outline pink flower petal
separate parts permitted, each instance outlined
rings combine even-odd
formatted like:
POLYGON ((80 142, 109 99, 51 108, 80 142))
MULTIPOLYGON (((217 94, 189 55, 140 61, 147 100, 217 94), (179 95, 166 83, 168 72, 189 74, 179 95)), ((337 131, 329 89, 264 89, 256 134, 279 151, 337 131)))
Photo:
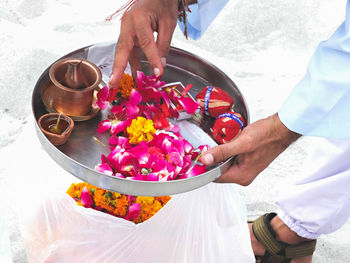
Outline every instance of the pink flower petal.
POLYGON ((197 148, 202 152, 206 151, 210 149, 210 146, 208 145, 201 145, 197 148))
POLYGON ((171 175, 168 179, 168 180, 172 180, 175 179, 176 176, 178 176, 182 169, 182 167, 171 164, 173 163, 168 163, 166 168, 169 173, 171 173, 171 175))
POLYGON ((98 125, 98 127, 97 131, 101 133, 102 133, 110 129, 112 125, 110 120, 103 120, 105 121, 101 121, 98 125))
POLYGON ((124 106, 126 106, 127 114, 128 118, 133 118, 137 116, 139 112, 139 108, 137 104, 133 104, 129 102, 124 106))
POLYGON ((100 164, 99 163, 96 167, 95 165, 95 170, 102 173, 109 175, 113 175, 113 171, 111 167, 110 167, 108 163, 104 163, 100 164))
POLYGON ((107 101, 109 93, 109 88, 106 86, 104 86, 97 94, 97 100, 96 104, 103 110, 109 105, 109 102, 107 101))
POLYGON ((109 103, 110 102, 105 101, 107 102, 97 101, 96 102, 96 103, 101 110, 104 110, 108 107, 109 103))
POLYGON ((190 168, 192 164, 192 160, 191 155, 187 155, 183 158, 183 162, 184 162, 182 167, 182 171, 179 173, 186 173, 190 168))
POLYGON ((183 164, 183 159, 179 153, 175 152, 172 152, 168 154, 168 159, 169 163, 173 164, 173 165, 181 168, 183 164))
POLYGON ((138 160, 140 164, 144 164, 147 163, 148 159, 148 147, 147 143, 143 142, 140 143, 140 144, 131 148, 128 152, 132 155, 138 160))
POLYGON ((91 197, 87 188, 88 187, 84 187, 81 193, 81 203, 84 207, 89 208, 93 205, 93 201, 91 197))
POLYGON ((159 175, 155 173, 150 173, 146 175, 146 180, 149 181, 159 181, 159 175))
POLYGON ((172 146, 172 144, 170 140, 168 139, 170 138, 165 138, 163 142, 161 147, 162 151, 168 153, 170 150, 172 146))
POLYGON ((101 154, 101 162, 102 164, 107 163, 108 163, 108 161, 107 157, 103 154, 101 154))
POLYGON ((189 176, 187 177, 191 177, 199 175, 205 172, 206 172, 206 167, 203 165, 196 165, 194 166, 185 174, 189 176))
MULTIPOLYGON (((177 152, 182 156, 186 155, 185 154, 185 150, 184 143, 187 141, 183 140, 174 140, 172 141, 172 145, 175 149, 176 147, 176 152, 177 152)), ((172 152, 174 151, 172 150, 171 150, 172 152)))
POLYGON ((125 175, 124 177, 121 173, 116 173, 115 176, 116 177, 125 179, 125 175))
POLYGON ((142 101, 142 97, 140 93, 134 89, 133 89, 130 95, 129 99, 129 103, 133 105, 137 105, 138 104, 142 101))
POLYGON ((128 212, 126 216, 124 217, 125 219, 130 221, 134 220, 138 217, 141 207, 142 206, 138 203, 133 203, 133 204, 129 206, 128 212))
POLYGON ((142 101, 146 103, 153 100, 159 101, 160 97, 161 99, 161 95, 160 93, 156 88, 152 87, 148 87, 146 88, 138 89, 142 96, 142 101))
POLYGON ((118 116, 122 113, 123 113, 124 107, 123 105, 113 105, 111 109, 111 113, 118 116))
POLYGON ((145 74, 141 71, 137 71, 137 87, 140 88, 138 89, 143 88, 143 79, 145 76, 145 74))
POLYGON ((182 93, 182 96, 185 96, 189 91, 192 87, 194 85, 190 84, 188 85, 184 88, 184 89, 182 93))
POLYGON ((199 106, 199 104, 195 101, 192 99, 188 97, 181 97, 178 101, 180 105, 184 108, 186 112, 190 114, 194 114, 198 108, 199 106))
POLYGON ((128 138, 121 136, 112 135, 109 139, 109 143, 112 145, 116 146, 118 145, 123 148, 125 149, 129 149, 131 148, 131 144, 129 142, 128 138))
POLYGON ((109 92, 109 88, 106 86, 104 86, 97 94, 97 96, 98 100, 105 101, 107 100, 109 92))
POLYGON ((120 121, 114 120, 116 121, 112 121, 111 130, 110 128, 110 133, 113 135, 115 135, 121 132, 126 129, 127 125, 127 122, 125 121, 120 121))
POLYGON ((172 124, 171 124, 168 130, 171 132, 175 132, 173 133, 178 132, 180 131, 180 127, 178 125, 172 124))
POLYGON ((193 147, 187 140, 183 140, 184 149, 185 153, 189 154, 190 153, 193 151, 193 147))
POLYGON ((148 162, 142 167, 147 168, 151 168, 153 172, 159 172, 165 170, 168 164, 167 160, 165 159, 159 158, 159 156, 155 154, 151 154, 148 159, 148 162))

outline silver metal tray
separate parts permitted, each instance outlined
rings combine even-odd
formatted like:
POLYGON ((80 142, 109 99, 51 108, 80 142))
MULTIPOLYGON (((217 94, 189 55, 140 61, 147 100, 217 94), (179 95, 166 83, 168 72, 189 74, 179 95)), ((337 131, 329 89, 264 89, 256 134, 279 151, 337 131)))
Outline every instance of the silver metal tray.
MULTIPOLYGON (((95 171, 94 168, 99 162, 102 154, 108 155, 109 151, 109 147, 103 147, 94 141, 93 137, 98 138, 102 142, 108 145, 109 134, 101 134, 97 132, 97 126, 100 121, 105 119, 104 113, 101 110, 93 119, 82 122, 77 122, 71 136, 65 144, 57 147, 51 144, 36 124, 36 132, 43 147, 48 153, 59 165, 72 174, 80 179, 98 187, 125 194, 141 196, 156 196, 171 195, 188 191, 198 188, 217 179, 220 175, 226 171, 232 162, 232 158, 218 165, 209 168, 207 172, 193 178, 162 182, 137 181, 118 178, 95 171)), ((247 105, 240 91, 231 79, 216 67, 209 62, 193 54, 177 48, 171 47, 167 60, 167 66, 163 75, 162 80, 168 83, 180 81, 185 85, 190 84, 194 84, 190 92, 193 97, 207 85, 217 86, 224 90, 233 98, 235 103, 234 110, 239 113, 249 122, 249 114, 247 105)), ((48 74, 50 66, 41 75, 36 84, 32 94, 32 108, 35 120, 47 112, 41 98, 41 90, 49 80, 48 74)), ((87 58, 87 52, 90 46, 72 52, 60 58, 72 57, 77 58, 87 58)), ((145 58, 142 58, 142 69, 147 75, 151 75, 151 71, 145 58)))

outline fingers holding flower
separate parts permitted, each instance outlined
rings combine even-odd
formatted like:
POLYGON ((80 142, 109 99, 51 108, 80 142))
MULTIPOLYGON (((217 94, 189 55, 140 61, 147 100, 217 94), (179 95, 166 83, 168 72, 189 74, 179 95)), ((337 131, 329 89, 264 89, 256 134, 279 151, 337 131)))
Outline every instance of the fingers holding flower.
POLYGON ((112 76, 109 83, 111 87, 117 87, 129 60, 133 72, 133 76, 136 76, 136 71, 141 69, 140 62, 140 52, 143 51, 146 56, 153 71, 156 76, 162 76, 173 32, 176 26, 178 10, 178 0, 139 0, 134 2, 131 8, 124 13, 121 24, 121 30, 117 44, 112 72, 112 76), (154 31, 158 33, 156 41, 153 35, 154 31))

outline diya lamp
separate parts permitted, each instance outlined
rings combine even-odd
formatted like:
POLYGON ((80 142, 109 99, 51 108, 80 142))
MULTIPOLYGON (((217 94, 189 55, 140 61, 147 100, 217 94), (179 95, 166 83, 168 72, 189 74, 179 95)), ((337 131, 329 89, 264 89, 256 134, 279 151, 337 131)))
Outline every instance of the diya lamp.
POLYGON ((53 145, 57 146, 61 145, 65 143, 69 137, 74 127, 74 121, 68 116, 64 115, 60 113, 50 113, 43 115, 39 118, 38 123, 39 127, 44 134, 53 145))

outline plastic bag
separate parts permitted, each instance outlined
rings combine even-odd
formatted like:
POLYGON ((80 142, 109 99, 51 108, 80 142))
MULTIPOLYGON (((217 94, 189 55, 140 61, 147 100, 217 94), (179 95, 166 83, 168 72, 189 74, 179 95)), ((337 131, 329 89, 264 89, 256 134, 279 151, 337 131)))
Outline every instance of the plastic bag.
POLYGON ((244 208, 232 185, 219 185, 213 183, 199 189, 184 194, 176 195, 156 214, 145 222, 137 225, 124 219, 114 217, 108 214, 78 206, 73 199, 66 194, 60 194, 46 198, 38 208, 31 218, 27 218, 24 229, 24 238, 28 253, 29 262, 121 262, 125 263, 146 262, 158 263, 171 262, 196 262, 200 263, 211 262, 254 262, 250 244, 249 234, 246 222, 244 208))

